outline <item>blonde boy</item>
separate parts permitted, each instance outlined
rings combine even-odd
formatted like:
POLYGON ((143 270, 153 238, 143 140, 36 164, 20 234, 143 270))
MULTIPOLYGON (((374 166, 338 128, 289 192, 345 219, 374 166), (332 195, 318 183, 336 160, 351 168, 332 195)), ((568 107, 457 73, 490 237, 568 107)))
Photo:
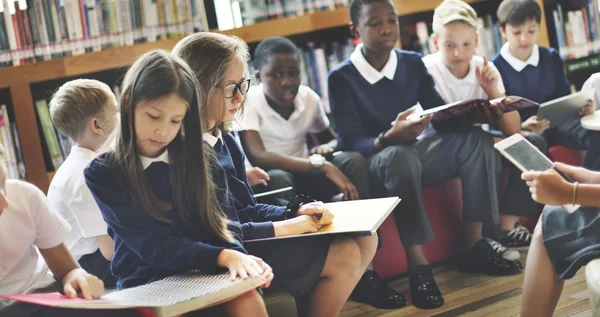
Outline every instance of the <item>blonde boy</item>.
MULTIPOLYGON (((434 80, 436 89, 447 103, 470 99, 495 99, 505 96, 505 87, 499 72, 493 63, 482 57, 474 55, 478 44, 477 23, 477 13, 470 5, 460 0, 446 0, 435 9, 433 20, 433 32, 432 39, 437 53, 424 57, 423 61, 434 80)), ((523 247, 529 245, 531 235, 525 228, 514 225, 518 220, 518 215, 529 215, 535 211, 533 202, 529 196, 528 189, 520 178, 519 171, 515 169, 511 176, 501 204, 501 211, 509 210, 512 215, 501 214, 501 226, 505 227, 499 240, 502 245, 514 247, 523 247)), ((497 124, 503 135, 508 136, 521 131, 520 117, 518 112, 514 111, 505 114, 497 124)), ((496 250, 509 260, 516 260, 520 257, 517 251, 509 250, 501 245, 496 245, 496 250)))
POLYGON ((109 87, 105 84, 96 80, 78 79, 66 83, 57 90, 50 103, 50 114, 52 122, 57 129, 76 143, 73 147, 70 154, 53 178, 48 193, 48 199, 53 206, 67 221, 71 226, 72 230, 65 242, 73 255, 83 268, 100 277, 109 288, 115 286, 116 280, 110 271, 110 261, 113 255, 113 241, 107 234, 106 225, 99 209, 85 182, 83 171, 90 161, 95 158, 95 152, 105 141, 114 128, 117 122, 117 100, 109 87))

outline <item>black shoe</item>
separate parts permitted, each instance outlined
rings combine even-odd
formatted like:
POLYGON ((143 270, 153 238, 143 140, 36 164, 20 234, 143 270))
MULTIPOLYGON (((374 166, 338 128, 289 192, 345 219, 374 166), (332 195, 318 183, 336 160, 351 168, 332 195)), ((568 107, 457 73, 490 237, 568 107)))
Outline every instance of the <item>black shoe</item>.
POLYGON ((459 267, 459 271, 465 273, 481 273, 496 276, 512 275, 521 273, 522 267, 520 261, 512 261, 504 258, 494 250, 490 244, 484 239, 480 239, 470 250, 463 254, 459 267))
POLYGON ((517 224, 514 229, 503 234, 503 236, 498 239, 498 242, 509 248, 522 251, 526 251, 529 247, 532 239, 532 235, 530 231, 526 228, 517 224))
POLYGON ((434 279, 432 271, 430 267, 425 265, 420 265, 410 270, 409 275, 409 285, 411 290, 412 304, 416 307, 423 309, 432 309, 440 307, 444 304, 444 300, 440 291, 434 279))
POLYGON ((383 281, 379 277, 374 271, 366 271, 363 275, 352 293, 351 298, 352 300, 369 304, 376 308, 383 309, 394 309, 404 307, 406 306, 406 302, 404 296, 390 287, 383 281))

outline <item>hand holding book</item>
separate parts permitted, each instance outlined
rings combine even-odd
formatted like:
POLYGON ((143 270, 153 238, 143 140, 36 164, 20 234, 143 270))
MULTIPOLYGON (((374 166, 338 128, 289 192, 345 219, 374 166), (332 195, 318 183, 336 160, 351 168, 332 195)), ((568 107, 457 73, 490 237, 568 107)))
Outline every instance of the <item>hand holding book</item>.
POLYGON ((415 140, 424 130, 429 124, 433 116, 432 114, 423 116, 413 120, 409 120, 408 118, 416 114, 416 107, 413 107, 397 115, 396 120, 392 122, 392 126, 385 134, 386 142, 390 144, 398 144, 415 140))

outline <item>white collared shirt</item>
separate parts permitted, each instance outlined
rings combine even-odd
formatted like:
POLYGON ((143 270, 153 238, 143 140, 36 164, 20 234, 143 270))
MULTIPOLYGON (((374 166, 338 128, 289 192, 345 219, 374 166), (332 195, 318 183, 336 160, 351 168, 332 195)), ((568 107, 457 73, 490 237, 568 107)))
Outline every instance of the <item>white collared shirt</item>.
POLYGON ((269 105, 264 92, 263 84, 251 87, 246 97, 245 107, 243 117, 240 122, 240 129, 257 131, 260 135, 266 150, 270 152, 275 152, 286 156, 299 157, 306 157, 308 153, 306 138, 307 133, 320 133, 329 128, 330 122, 326 114, 320 97, 309 87, 301 85, 294 101, 294 111, 287 120, 278 113, 269 105))
POLYGON ((529 57, 526 61, 523 61, 514 56, 510 51, 510 45, 507 41, 502 47, 500 51, 500 55, 505 59, 510 66, 518 72, 521 72, 527 65, 531 65, 537 67, 539 63, 540 56, 539 55, 539 48, 537 44, 534 44, 531 55, 529 57))
POLYGON ((169 161, 168 150, 165 149, 165 150, 162 154, 157 157, 153 158, 144 156, 140 156, 140 159, 144 170, 148 168, 152 163, 157 162, 163 162, 169 164, 169 161))
MULTIPOLYGON (((436 89, 446 103, 451 103, 471 99, 487 99, 489 98, 479 83, 476 74, 476 67, 483 68, 484 57, 477 56, 473 56, 469 64, 469 70, 467 75, 463 78, 458 78, 454 76, 445 64, 442 53, 438 52, 424 57, 423 61, 428 71, 434 79, 436 89)), ((487 65, 498 73, 499 79, 497 87, 500 93, 505 93, 505 88, 502 79, 493 63, 489 60, 487 65)))
POLYGON ((361 42, 350 56, 350 60, 364 79, 372 85, 376 83, 384 77, 390 79, 388 80, 393 80, 396 72, 398 60, 396 53, 392 50, 388 59, 388 60, 380 72, 372 66, 366 59, 363 54, 362 51, 363 44, 361 42))
POLYGON ((95 237, 107 234, 107 225, 102 216, 101 212, 84 179, 84 170, 92 160, 96 157, 96 153, 91 150, 77 146, 73 146, 70 154, 65 161, 60 167, 53 178, 48 191, 48 199, 53 208, 68 222, 71 227, 71 231, 68 237, 64 242, 69 249, 75 260, 79 260, 82 256, 96 252, 99 247, 95 237))
POLYGON ((217 134, 216 136, 210 133, 203 133, 203 141, 207 142, 213 148, 220 139, 223 143, 222 132, 219 128, 215 129, 215 130, 217 134))
MULTIPOLYGON (((9 206, 0 215, 0 294, 19 294, 28 293, 36 289, 48 286, 55 280, 38 249, 48 249, 60 245, 68 236, 70 229, 69 225, 51 206, 42 192, 35 186, 22 181, 8 179, 6 183, 6 196, 9 206)), ((11 301, 0 299, 0 309, 11 301)))

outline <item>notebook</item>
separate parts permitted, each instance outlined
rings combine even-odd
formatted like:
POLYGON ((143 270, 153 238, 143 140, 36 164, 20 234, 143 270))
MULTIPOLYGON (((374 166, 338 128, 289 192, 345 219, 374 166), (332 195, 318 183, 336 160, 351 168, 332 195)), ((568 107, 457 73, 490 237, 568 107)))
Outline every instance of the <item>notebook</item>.
POLYGON ((261 285, 263 281, 260 277, 252 278, 231 280, 229 274, 222 274, 216 275, 203 273, 197 269, 189 272, 176 275, 144 285, 106 294, 97 300, 75 299, 69 299, 59 293, 40 293, 17 295, 0 295, 0 297, 35 304, 54 307, 88 309, 121 309, 139 307, 146 307, 158 317, 170 317, 212 306, 225 302, 261 285))
POLYGON ((266 240, 281 239, 298 238, 318 235, 333 234, 349 233, 369 235, 375 233, 382 223, 400 202, 400 198, 396 197, 373 199, 328 203, 324 206, 329 209, 335 216, 331 224, 323 227, 316 233, 307 233, 299 235, 279 237, 275 237, 249 240, 245 240, 244 243, 249 243, 266 240))

